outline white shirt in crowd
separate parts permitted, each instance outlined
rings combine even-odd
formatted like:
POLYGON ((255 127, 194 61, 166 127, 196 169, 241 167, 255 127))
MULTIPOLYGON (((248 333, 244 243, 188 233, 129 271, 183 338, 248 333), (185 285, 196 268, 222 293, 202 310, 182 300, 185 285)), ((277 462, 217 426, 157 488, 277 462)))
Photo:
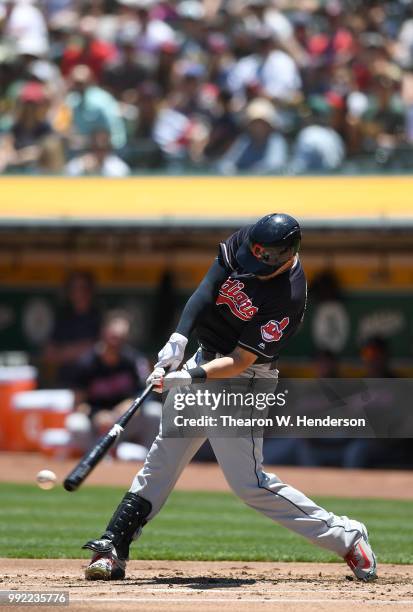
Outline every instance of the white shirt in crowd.
MULTIPOLYGON (((43 15, 39 8, 35 6, 28 0, 20 0, 15 2, 4 28, 5 37, 11 39, 16 43, 17 49, 20 53, 28 53, 38 55, 42 55, 48 52, 49 47, 47 26, 43 15)), ((5 11, 0 2, 0 18, 4 17, 5 11)))
POLYGON ((266 95, 288 102, 292 100, 301 89, 302 81, 297 66, 293 59, 287 54, 280 50, 273 50, 266 58, 256 54, 248 56, 238 61, 228 76, 228 85, 233 92, 238 92, 250 84, 256 82, 260 84, 266 95))
POLYGON ((124 177, 130 174, 130 169, 124 161, 114 154, 108 154, 104 159, 102 165, 96 172, 90 172, 86 157, 88 156, 81 156, 73 159, 66 164, 65 169, 65 174, 71 176, 83 176, 91 174, 97 174, 101 176, 113 178, 119 178, 124 177))
POLYGON ((247 30, 252 31, 256 30, 265 26, 279 39, 283 41, 287 40, 294 35, 294 30, 292 25, 288 18, 279 11, 269 8, 264 12, 263 21, 259 20, 256 16, 252 14, 245 17, 244 22, 247 30))
MULTIPOLYGON (((317 154, 321 163, 321 169, 332 170, 339 168, 344 161, 345 153, 345 149, 344 144, 339 134, 333 129, 329 127, 318 125, 311 125, 301 130, 298 135, 294 146, 295 150, 295 158, 298 159, 304 152, 317 154)), ((306 170, 306 168, 299 168, 302 170, 306 170)))

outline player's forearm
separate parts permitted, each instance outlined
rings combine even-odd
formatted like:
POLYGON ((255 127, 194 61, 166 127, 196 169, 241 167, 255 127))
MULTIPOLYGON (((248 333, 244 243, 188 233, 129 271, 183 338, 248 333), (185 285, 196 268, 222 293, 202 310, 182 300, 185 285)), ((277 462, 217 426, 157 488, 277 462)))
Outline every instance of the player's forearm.
POLYGON ((188 338, 195 326, 200 316, 209 305, 212 304, 216 296, 219 286, 228 275, 228 271, 219 264, 217 259, 209 270, 199 286, 189 299, 185 306, 177 326, 176 332, 188 338))
POLYGON ((201 366, 205 370, 208 379, 220 379, 236 377, 239 374, 245 369, 243 364, 230 356, 225 356, 215 359, 212 361, 201 366))
POLYGON ((165 391, 182 384, 186 384, 204 382, 208 379, 223 379, 236 377, 254 363, 258 359, 256 355, 238 346, 231 354, 213 360, 200 366, 186 370, 185 369, 170 373, 165 376, 163 369, 155 369, 147 383, 153 385, 155 391, 160 392, 165 391))
POLYGON ((206 373, 208 379, 219 379, 235 377, 237 376, 256 361, 256 356, 248 351, 238 347, 229 355, 217 358, 201 366, 206 373))

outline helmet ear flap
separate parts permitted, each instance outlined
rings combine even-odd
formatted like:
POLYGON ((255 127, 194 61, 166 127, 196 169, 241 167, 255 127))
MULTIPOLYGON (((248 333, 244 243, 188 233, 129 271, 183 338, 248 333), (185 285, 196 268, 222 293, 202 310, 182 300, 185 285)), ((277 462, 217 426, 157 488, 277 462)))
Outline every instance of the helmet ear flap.
POLYGON ((298 251, 297 245, 296 244, 292 244, 285 248, 283 252, 281 254, 281 258, 280 258, 282 262, 281 265, 283 265, 289 260, 293 257, 295 256, 298 251))

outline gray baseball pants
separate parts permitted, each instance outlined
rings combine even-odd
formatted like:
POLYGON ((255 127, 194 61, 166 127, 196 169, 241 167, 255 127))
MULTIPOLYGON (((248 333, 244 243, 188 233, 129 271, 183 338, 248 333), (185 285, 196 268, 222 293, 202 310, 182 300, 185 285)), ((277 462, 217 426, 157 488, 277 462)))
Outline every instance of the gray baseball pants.
MULTIPOLYGON (((344 516, 337 516, 318 505, 298 490, 284 483, 274 474, 265 472, 262 467, 263 457, 262 453, 263 439, 252 435, 250 438, 210 438, 211 447, 230 487, 246 504, 287 528, 306 538, 314 544, 334 552, 343 557, 360 537, 360 524, 344 516)), ((153 508, 147 520, 152 519, 159 511, 167 499, 181 473, 205 440, 201 438, 163 438, 161 430, 149 452, 143 467, 136 475, 129 491, 137 493, 151 502, 153 508)), ((270 370, 267 364, 252 365, 240 374, 241 377, 277 378, 278 370, 270 370)), ((188 369, 202 364, 199 350, 185 365, 188 369)))

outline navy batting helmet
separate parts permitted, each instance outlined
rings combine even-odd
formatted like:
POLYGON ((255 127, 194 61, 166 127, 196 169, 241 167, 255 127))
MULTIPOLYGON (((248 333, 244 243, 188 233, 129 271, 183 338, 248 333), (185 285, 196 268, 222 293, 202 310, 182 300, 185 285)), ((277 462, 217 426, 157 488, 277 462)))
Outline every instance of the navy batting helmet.
POLYGON ((236 257, 238 263, 243 272, 257 276, 267 276, 272 274, 280 268, 293 256, 300 250, 301 232, 298 221, 290 215, 281 213, 273 213, 261 218, 249 231, 247 240, 239 247, 236 257))

